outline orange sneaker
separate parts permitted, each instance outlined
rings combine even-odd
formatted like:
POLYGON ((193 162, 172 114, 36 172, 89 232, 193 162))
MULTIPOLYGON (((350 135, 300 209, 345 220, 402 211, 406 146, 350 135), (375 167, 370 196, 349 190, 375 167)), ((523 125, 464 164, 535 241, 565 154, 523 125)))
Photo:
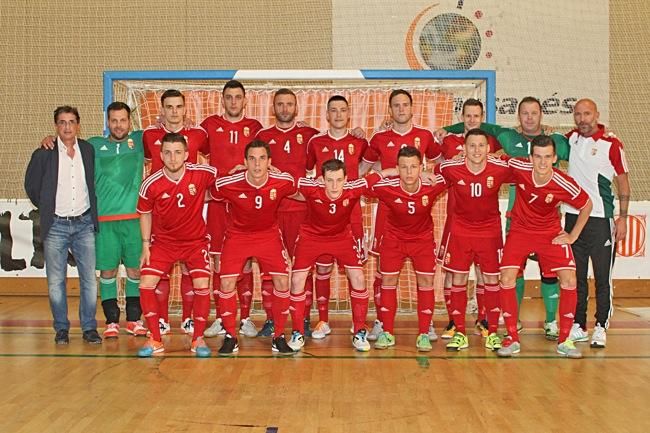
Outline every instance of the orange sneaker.
POLYGON ((150 338, 149 338, 145 345, 140 348, 138 352, 138 357, 150 357, 156 354, 164 352, 164 346, 162 342, 156 341, 150 338))
POLYGON ((115 323, 110 323, 108 324, 107 324, 105 329, 103 333, 103 337, 106 339, 114 338, 118 338, 119 334, 119 328, 120 330, 119 324, 115 323))
POLYGON ((144 326, 142 320, 137 320, 139 321, 131 321, 127 322, 127 326, 126 331, 130 334, 136 336, 146 336, 147 334, 147 330, 144 326))

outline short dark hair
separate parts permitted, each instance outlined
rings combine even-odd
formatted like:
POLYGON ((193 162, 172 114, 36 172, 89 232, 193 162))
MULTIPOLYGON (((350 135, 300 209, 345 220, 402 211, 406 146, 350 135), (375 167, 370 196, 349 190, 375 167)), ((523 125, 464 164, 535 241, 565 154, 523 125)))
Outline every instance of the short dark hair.
POLYGON ((420 151, 416 148, 412 146, 406 146, 402 148, 401 148, 398 153, 398 162, 400 157, 417 157, 420 162, 422 162, 422 155, 420 151))
POLYGON ((229 80, 229 81, 225 83, 224 88, 223 86, 222 95, 228 89, 237 89, 237 88, 241 89, 245 96, 246 91, 243 85, 240 81, 236 80, 229 80))
POLYGON ((531 149, 530 151, 532 156, 534 146, 535 147, 545 147, 552 146, 553 150, 553 153, 556 153, 556 146, 555 142, 550 136, 544 135, 541 135, 534 137, 532 141, 531 142, 531 149))
POLYGON ((179 90, 175 89, 169 89, 162 93, 160 101, 162 106, 163 105, 164 107, 164 101, 166 98, 173 97, 181 97, 183 101, 183 103, 185 102, 185 98, 184 96, 179 90))
POLYGON ((475 128, 471 129, 466 133, 464 142, 466 143, 467 142, 467 138, 471 136, 481 136, 485 137, 487 143, 488 140, 489 142, 488 134, 484 131, 479 128, 475 128))
POLYGON ((187 152, 188 148, 187 142, 185 138, 182 134, 173 132, 169 132, 164 135, 161 141, 162 145, 161 144, 161 149, 162 151, 162 146, 165 143, 174 143, 179 142, 183 144, 185 151, 186 149, 187 152))
POLYGON ((274 93, 273 102, 275 102, 275 98, 278 96, 283 95, 290 95, 297 99, 295 94, 291 89, 285 88, 280 88, 274 93))
POLYGON ((389 106, 391 105, 392 101, 393 98, 399 95, 406 95, 411 103, 411 105, 413 101, 412 96, 409 92, 403 89, 396 89, 391 92, 389 96, 389 106))
POLYGON ((468 98, 463 104, 461 113, 464 114, 466 106, 476 106, 480 107, 482 113, 484 112, 484 108, 483 104, 480 100, 473 98, 468 98))
POLYGON ((346 105, 350 105, 349 104, 347 100, 343 95, 334 95, 330 97, 327 102, 327 107, 328 109, 331 102, 340 101, 345 102, 346 105))
POLYGON ((80 116, 77 108, 67 105, 63 105, 65 106, 60 106, 55 109, 54 112, 54 122, 56 123, 60 114, 69 113, 75 115, 77 123, 81 122, 80 121, 80 116))
POLYGON ((268 159, 269 158, 271 158, 271 152, 269 144, 262 140, 256 139, 247 144, 245 148, 245 158, 249 157, 248 156, 249 150, 255 148, 264 148, 266 151, 268 159))
POLYGON ((536 103, 539 107, 541 112, 541 105, 540 100, 532 96, 525 96, 519 103, 517 113, 519 113, 521 109, 521 106, 525 103, 536 103))
POLYGON ((126 115, 130 117, 131 113, 131 109, 130 108, 126 103, 118 101, 115 101, 108 105, 106 112, 107 112, 107 117, 109 117, 111 111, 119 111, 124 110, 128 113, 126 115))
POLYGON ((330 159, 325 161, 321 167, 321 173, 324 177, 326 172, 330 171, 334 171, 343 170, 344 177, 347 174, 346 167, 344 162, 337 159, 330 159))

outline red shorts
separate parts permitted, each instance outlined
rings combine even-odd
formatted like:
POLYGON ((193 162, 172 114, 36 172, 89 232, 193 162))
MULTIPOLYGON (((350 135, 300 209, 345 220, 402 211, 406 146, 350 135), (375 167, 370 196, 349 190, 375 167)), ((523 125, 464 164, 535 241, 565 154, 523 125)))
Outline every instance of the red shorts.
POLYGON ((382 239, 384 234, 384 230, 386 219, 388 214, 388 210, 386 206, 380 201, 378 201, 376 211, 372 245, 371 245, 369 253, 376 255, 379 255, 379 251, 382 239))
POLYGON ((289 259, 283 244, 281 234, 279 229, 276 228, 261 232, 241 233, 227 232, 224 241, 221 259, 221 277, 239 276, 246 261, 249 257, 255 257, 260 267, 266 274, 277 275, 288 275, 289 269, 289 259))
POLYGON ((494 237, 487 238, 457 235, 450 232, 443 263, 443 268, 448 271, 456 273, 469 273, 470 268, 472 263, 476 263, 480 267, 482 274, 493 275, 499 275, 499 261, 503 246, 503 241, 499 230, 494 237))
POLYGON ((451 222, 449 217, 447 217, 445 223, 441 237, 439 246, 438 247, 436 260, 439 265, 444 263, 450 239, 450 228, 451 222))
POLYGON ((528 257, 532 253, 536 253, 540 264, 540 268, 545 270, 544 274, 548 275, 550 271, 554 272, 565 269, 575 270, 575 262, 571 247, 570 245, 556 245, 551 243, 554 236, 546 236, 542 237, 529 233, 516 232, 510 231, 507 236, 502 258, 501 263, 501 269, 508 268, 515 268, 519 269, 523 267, 528 257))
POLYGON ((229 218, 229 215, 227 211, 227 206, 225 202, 217 201, 208 201, 207 219, 206 223, 207 227, 207 232, 210 237, 210 254, 221 254, 225 233, 229 218))
POLYGON ((411 258, 415 272, 421 274, 434 275, 435 271, 435 243, 433 238, 421 240, 398 240, 384 237, 379 252, 381 256, 380 267, 381 274, 399 274, 400 271, 406 258, 411 258))
POLYGON ((338 265, 347 268, 357 268, 361 269, 363 266, 363 253, 360 248, 358 242, 354 239, 351 232, 344 236, 330 237, 318 237, 301 234, 298 238, 294 254, 293 272, 308 271, 314 264, 323 265, 328 265, 332 263, 331 258, 336 259, 338 265), (318 257, 325 255, 324 260, 318 261, 318 257))
POLYGON ((300 226, 306 219, 307 215, 307 209, 303 211, 296 211, 286 212, 280 211, 277 213, 278 217, 278 224, 282 233, 282 237, 288 252, 293 252, 295 248, 296 243, 300 226))
POLYGON ((141 272, 142 275, 155 275, 161 277, 167 276, 175 262, 180 261, 184 263, 190 274, 193 278, 209 277, 211 272, 209 258, 209 243, 207 239, 202 240, 190 243, 176 243, 172 245, 153 241, 150 248, 150 264, 142 267, 141 272))

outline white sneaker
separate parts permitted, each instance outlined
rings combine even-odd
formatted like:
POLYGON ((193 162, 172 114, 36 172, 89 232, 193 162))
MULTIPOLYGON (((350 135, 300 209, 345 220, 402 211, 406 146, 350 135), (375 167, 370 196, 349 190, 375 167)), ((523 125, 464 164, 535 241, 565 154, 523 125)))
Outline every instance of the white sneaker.
POLYGON ((222 325, 222 320, 221 318, 217 318, 210 327, 205 330, 204 332, 204 336, 209 338, 214 337, 218 335, 224 335, 226 332, 222 325))
POLYGON ((248 317, 248 318, 241 320, 240 325, 239 334, 243 335, 247 337, 252 338, 257 336, 258 331, 253 321, 248 317))
POLYGON ((478 306, 477 302, 475 298, 473 298, 468 300, 466 308, 466 314, 477 314, 478 312, 478 306))
POLYGON ((160 335, 166 335, 170 333, 171 331, 171 327, 169 323, 165 322, 166 321, 162 318, 159 318, 159 323, 160 335))
POLYGON ((325 337, 331 333, 331 329, 328 323, 323 321, 319 321, 318 323, 312 331, 312 338, 315 339, 324 339, 325 337))
POLYGON ((193 335, 194 330, 193 321, 192 319, 188 318, 186 318, 182 323, 180 328, 185 334, 189 335, 193 335))
POLYGON ((428 332, 428 337, 430 342, 434 342, 438 340, 438 336, 435 331, 433 324, 431 321, 428 332))
POLYGON ((373 324, 373 327, 366 337, 368 341, 376 341, 381 334, 383 333, 383 325, 381 321, 377 320, 375 320, 373 324))
POLYGON ((568 338, 574 342, 574 343, 581 342, 587 342, 589 339, 588 333, 584 330, 581 328, 580 324, 576 323, 574 323, 571 328, 570 333, 568 338))
POLYGON ((293 331, 290 339, 288 343, 287 343, 290 348, 295 352, 297 352, 301 350, 304 346, 305 342, 304 337, 301 333, 297 331, 293 331))
POLYGON ((366 329, 361 329, 352 339, 352 344, 355 349, 360 352, 368 352, 371 346, 367 339, 367 333, 366 329))
POLYGON ((592 334, 591 340, 590 347, 595 348, 605 348, 606 344, 606 331, 604 327, 600 326, 601 325, 597 323, 592 334))

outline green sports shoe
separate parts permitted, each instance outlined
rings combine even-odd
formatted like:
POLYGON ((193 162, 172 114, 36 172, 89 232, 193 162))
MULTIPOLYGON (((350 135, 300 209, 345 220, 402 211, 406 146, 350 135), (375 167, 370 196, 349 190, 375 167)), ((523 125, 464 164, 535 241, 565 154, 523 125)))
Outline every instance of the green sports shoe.
POLYGON ((582 354, 575 346, 574 341, 567 339, 562 343, 558 344, 557 349, 557 353, 565 357, 573 359, 578 359, 582 358, 582 354))
POLYGON ((389 347, 391 347, 395 345, 395 338, 391 333, 384 331, 379 336, 376 341, 374 345, 375 349, 385 349, 389 347))
POLYGON ((455 332, 450 342, 446 345, 446 349, 449 351, 465 349, 469 347, 468 338, 464 334, 459 332, 455 332))
POLYGON ((428 334, 420 334, 417 338, 416 343, 416 347, 418 351, 430 351, 432 350, 432 346, 428 334))
POLYGON ((501 340, 501 339, 496 333, 492 333, 488 335, 488 336, 485 343, 485 347, 493 351, 495 351, 501 348, 502 347, 501 340))

